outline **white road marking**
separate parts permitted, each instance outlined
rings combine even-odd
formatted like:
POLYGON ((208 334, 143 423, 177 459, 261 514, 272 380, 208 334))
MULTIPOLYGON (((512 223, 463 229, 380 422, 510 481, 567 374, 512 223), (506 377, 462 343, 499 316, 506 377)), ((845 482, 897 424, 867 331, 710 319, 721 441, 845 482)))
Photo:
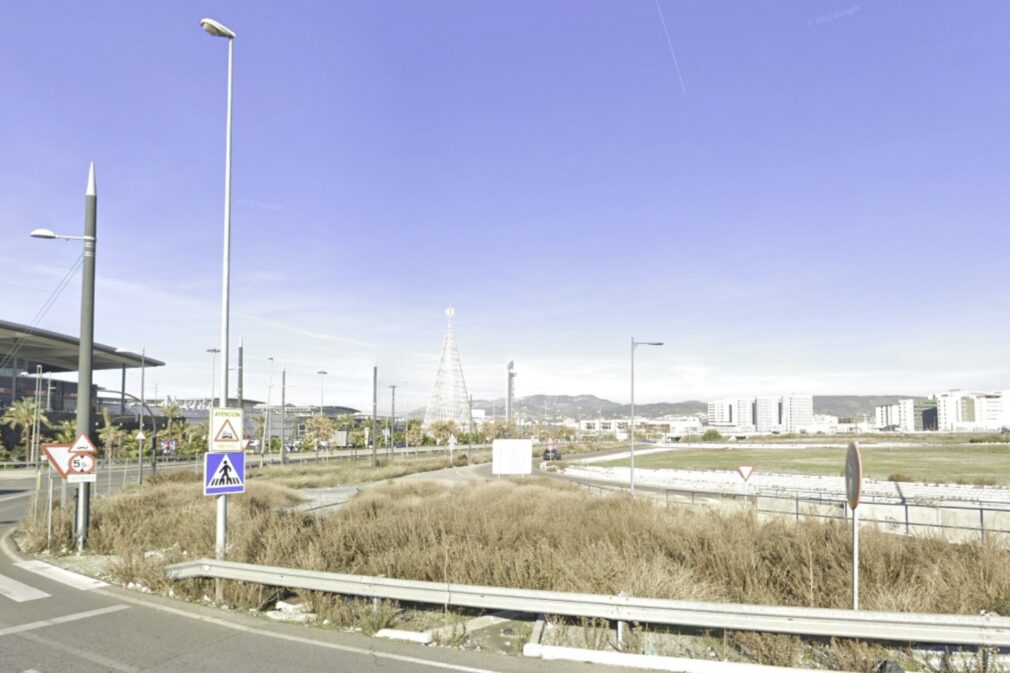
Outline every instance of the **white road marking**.
POLYGON ((69 645, 56 638, 46 638, 34 633, 18 634, 18 637, 38 644, 41 649, 58 650, 77 658, 97 664, 102 667, 102 670, 115 671, 122 673, 139 673, 139 668, 116 660, 69 645))
POLYGON ((34 560, 14 563, 16 566, 60 583, 82 590, 90 590, 109 586, 104 582, 41 561, 34 560))
POLYGON ((447 663, 410 656, 393 654, 376 650, 349 646, 251 627, 233 623, 217 618, 188 612, 180 609, 111 592, 99 591, 100 594, 140 606, 165 612, 243 632, 327 649, 372 657, 376 659, 384 659, 464 673, 500 673, 495 670, 447 663))
POLYGON ((0 502, 4 502, 10 500, 31 496, 34 493, 31 491, 27 491, 27 492, 10 495, 5 496, 0 498, 0 502))
POLYGON ((6 576, 0 574, 0 595, 4 596, 16 602, 24 602, 49 597, 49 594, 6 576))
POLYGON ((107 607, 63 616, 0 629, 0 637, 15 634, 22 633, 59 624, 86 619, 123 610, 130 609, 128 605, 114 605, 107 607))

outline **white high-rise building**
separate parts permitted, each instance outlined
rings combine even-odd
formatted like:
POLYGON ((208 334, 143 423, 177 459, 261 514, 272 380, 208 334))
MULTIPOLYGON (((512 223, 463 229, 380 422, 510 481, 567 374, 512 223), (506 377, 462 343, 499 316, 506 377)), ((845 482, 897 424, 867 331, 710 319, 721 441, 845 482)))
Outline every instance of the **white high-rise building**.
POLYGON ((731 400, 721 400, 708 403, 708 424, 711 426, 730 426, 734 425, 733 416, 733 406, 731 400))
POLYGON ((940 431, 960 431, 975 432, 997 431, 1010 425, 1010 391, 986 392, 965 392, 958 389, 934 395, 937 406, 937 426, 940 431))
POLYGON ((758 397, 755 401, 754 411, 755 421, 755 427, 758 432, 773 432, 778 431, 782 428, 781 415, 781 398, 777 397, 758 397))
POLYGON ((781 398, 781 423, 785 432, 796 432, 808 428, 814 424, 812 399, 811 395, 788 395, 781 398))
POLYGON ((755 402, 754 398, 741 398, 734 400, 734 412, 735 424, 738 428, 745 429, 753 428, 755 425, 755 412, 754 410, 755 402))

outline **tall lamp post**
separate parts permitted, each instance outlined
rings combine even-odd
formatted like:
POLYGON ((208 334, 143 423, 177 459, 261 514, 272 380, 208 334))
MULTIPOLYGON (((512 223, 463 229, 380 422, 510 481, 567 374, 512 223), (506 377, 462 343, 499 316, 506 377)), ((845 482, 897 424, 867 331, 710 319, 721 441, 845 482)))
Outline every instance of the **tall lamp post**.
POLYGON ((630 434, 630 492, 633 497, 635 493, 635 428, 634 375, 634 361, 635 349, 639 346, 643 345, 652 346, 662 346, 664 342, 638 342, 632 336, 631 341, 631 411, 630 434))
POLYGON ((208 348, 205 352, 212 354, 211 384, 208 414, 210 408, 214 407, 216 371, 216 357, 219 352, 221 352, 219 348, 208 348))
POLYGON ((271 394, 273 385, 272 382, 274 358, 275 357, 271 356, 266 359, 270 362, 270 371, 268 381, 268 390, 266 400, 266 415, 264 421, 261 440, 260 451, 260 467, 263 468, 264 458, 264 454, 267 442, 272 442, 271 427, 271 394))
MULTIPOLYGON (((84 236, 59 235, 47 229, 37 229, 31 232, 31 236, 46 239, 83 240, 82 294, 80 322, 78 390, 76 412, 76 432, 91 437, 93 429, 93 402, 92 379, 94 321, 96 236, 97 222, 97 193, 94 162, 89 165, 89 173, 86 191, 84 236)), ((78 551, 83 551, 86 543, 89 523, 90 493, 90 483, 84 482, 78 485, 76 528, 78 551)))
MULTIPOLYGON (((141 405, 139 419, 139 431, 137 436, 138 444, 138 485, 143 484, 143 460, 146 436, 144 430, 144 415, 146 407, 146 387, 145 382, 146 360, 146 343, 141 350, 141 384, 140 382, 141 394, 140 399, 141 405)), ((156 452, 152 447, 153 462, 156 466, 156 452)), ((116 349, 119 353, 130 352, 125 349, 116 349)), ((156 428, 156 419, 152 416, 152 425, 156 428)), ((152 471, 157 468, 153 466, 152 471)))
MULTIPOLYGON (((226 128, 225 184, 224 205, 224 232, 222 282, 221 348, 222 363, 220 407, 228 407, 229 312, 230 286, 231 190, 232 124, 233 74, 233 52, 235 33, 216 20, 204 17, 199 23, 210 36, 226 38, 228 43, 227 107, 226 128)), ((225 559, 227 539, 227 495, 217 495, 215 552, 217 559, 225 559)), ((216 585, 216 593, 219 603, 222 596, 222 587, 220 581, 216 585)))
POLYGON ((320 377, 320 415, 324 414, 324 383, 325 377, 329 372, 322 370, 316 372, 320 377))
POLYGON ((389 446, 391 455, 395 455, 395 432, 396 420, 395 413, 396 391, 397 385, 392 384, 388 387, 391 389, 391 405, 390 428, 390 441, 389 446))

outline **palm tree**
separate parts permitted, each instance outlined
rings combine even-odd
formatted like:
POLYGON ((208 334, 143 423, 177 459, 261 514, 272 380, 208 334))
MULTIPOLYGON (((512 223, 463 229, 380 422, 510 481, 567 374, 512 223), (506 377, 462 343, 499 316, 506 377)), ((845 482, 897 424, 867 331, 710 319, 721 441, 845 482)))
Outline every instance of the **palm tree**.
POLYGON ((65 420, 54 426, 54 440, 58 443, 73 443, 77 436, 76 422, 72 420, 65 420))
MULTIPOLYGON (((36 401, 32 398, 23 398, 14 403, 0 419, 0 425, 6 425, 19 434, 19 443, 23 448, 23 456, 27 459, 30 447, 34 445, 35 438, 33 432, 37 409, 36 401)), ((50 422, 44 414, 39 413, 40 427, 50 427, 50 422)))
POLYGON ((102 413, 104 423, 104 427, 99 431, 99 438, 105 450, 106 458, 111 457, 113 447, 121 450, 122 446, 122 442, 126 434, 120 426, 112 423, 110 413, 108 409, 104 409, 102 413))
POLYGON ((174 428, 174 422, 176 418, 180 419, 183 426, 186 422, 181 409, 175 402, 169 402, 162 407, 162 414, 167 418, 166 433, 168 441, 176 439, 173 432, 174 428))

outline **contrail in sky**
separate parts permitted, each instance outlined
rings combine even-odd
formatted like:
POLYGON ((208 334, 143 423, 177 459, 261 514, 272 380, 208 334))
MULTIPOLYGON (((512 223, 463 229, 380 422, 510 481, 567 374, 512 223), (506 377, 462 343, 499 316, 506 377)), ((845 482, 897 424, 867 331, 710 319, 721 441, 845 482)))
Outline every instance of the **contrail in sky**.
POLYGON ((654 0, 655 4, 662 26, 670 53, 674 64, 681 89, 685 96, 687 95, 686 89, 677 58, 664 15, 659 0, 654 0))

